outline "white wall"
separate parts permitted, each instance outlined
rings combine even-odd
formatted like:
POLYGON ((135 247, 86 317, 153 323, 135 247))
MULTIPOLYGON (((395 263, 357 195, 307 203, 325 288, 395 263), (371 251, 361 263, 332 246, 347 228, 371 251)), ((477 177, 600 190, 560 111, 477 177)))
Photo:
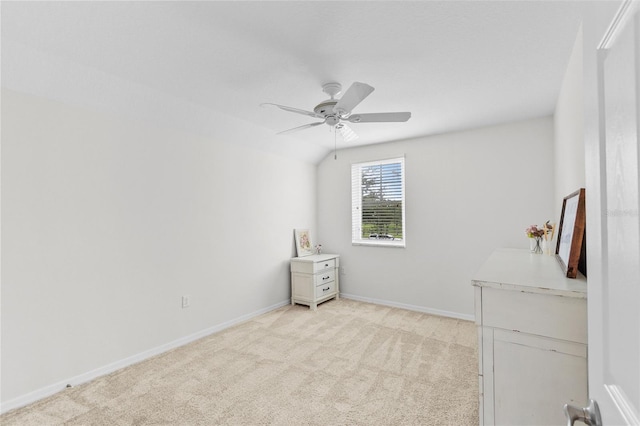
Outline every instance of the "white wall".
POLYGON ((315 165, 255 150, 237 142, 242 132, 217 138, 203 136, 4 89, 2 93, 2 360, 2 410, 62 388, 64 383, 179 340, 287 302, 290 295, 288 260, 294 254, 293 229, 300 226, 315 229, 315 165), (181 295, 191 295, 191 308, 181 309, 181 295))
POLYGON ((472 275, 496 247, 529 247, 523 230, 530 224, 541 224, 554 216, 553 142, 553 123, 551 117, 537 119, 455 133, 338 151, 337 161, 330 154, 318 167, 318 232, 325 251, 339 253, 345 273, 341 277, 341 291, 364 299, 387 302, 416 309, 468 318, 473 314, 473 292, 470 282, 472 275), (351 246, 350 163, 387 158, 399 155, 406 155, 406 245, 405 249, 356 246, 351 246))
POLYGON ((583 101, 583 41, 582 28, 578 32, 565 74, 558 98, 554 115, 555 183, 555 220, 559 222, 563 198, 573 192, 585 186, 585 163, 583 101))

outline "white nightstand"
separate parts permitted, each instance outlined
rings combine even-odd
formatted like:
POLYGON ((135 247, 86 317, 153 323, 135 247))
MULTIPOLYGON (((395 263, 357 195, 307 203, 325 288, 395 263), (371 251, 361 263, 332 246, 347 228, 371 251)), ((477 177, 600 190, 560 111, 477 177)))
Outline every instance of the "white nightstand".
POLYGON ((292 294, 291 301, 292 305, 297 303, 310 306, 311 309, 316 310, 318 304, 332 298, 339 299, 339 255, 333 254, 318 254, 308 256, 295 258, 291 259, 291 288, 292 294))

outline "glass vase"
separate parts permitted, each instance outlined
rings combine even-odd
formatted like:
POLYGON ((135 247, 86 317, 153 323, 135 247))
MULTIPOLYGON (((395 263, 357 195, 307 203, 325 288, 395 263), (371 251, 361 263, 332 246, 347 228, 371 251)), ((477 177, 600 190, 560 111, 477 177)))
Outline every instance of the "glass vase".
POLYGON ((543 253, 542 246, 542 237, 532 237, 534 238, 530 238, 530 252, 536 254, 541 254, 543 253))

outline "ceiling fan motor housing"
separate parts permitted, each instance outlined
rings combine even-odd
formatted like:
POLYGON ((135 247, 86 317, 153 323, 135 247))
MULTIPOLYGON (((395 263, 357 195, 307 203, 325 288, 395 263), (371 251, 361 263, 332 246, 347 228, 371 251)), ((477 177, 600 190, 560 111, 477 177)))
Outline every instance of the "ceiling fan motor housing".
POLYGON ((323 84, 323 92, 327 93, 331 98, 320 103, 314 108, 314 112, 321 115, 325 118, 325 122, 330 126, 334 126, 340 122, 340 116, 334 110, 335 105, 339 102, 334 97, 340 93, 342 89, 341 84, 333 82, 323 84))
POLYGON ((314 112, 321 115, 325 116, 332 115, 334 112, 334 108, 338 101, 334 99, 331 99, 324 101, 319 104, 314 108, 314 112))

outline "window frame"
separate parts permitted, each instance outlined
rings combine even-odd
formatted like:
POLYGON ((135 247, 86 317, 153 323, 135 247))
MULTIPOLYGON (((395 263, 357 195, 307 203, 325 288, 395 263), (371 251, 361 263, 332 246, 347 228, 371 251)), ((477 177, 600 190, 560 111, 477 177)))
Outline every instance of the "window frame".
POLYGON ((351 237, 352 245, 357 246, 372 246, 383 247, 406 248, 406 166, 405 155, 377 160, 351 162, 351 192, 352 204, 351 237), (375 166, 382 166, 388 164, 395 164, 400 163, 401 200, 402 206, 401 217, 402 215, 402 239, 398 240, 370 239, 362 237, 362 169, 366 167, 375 166))

